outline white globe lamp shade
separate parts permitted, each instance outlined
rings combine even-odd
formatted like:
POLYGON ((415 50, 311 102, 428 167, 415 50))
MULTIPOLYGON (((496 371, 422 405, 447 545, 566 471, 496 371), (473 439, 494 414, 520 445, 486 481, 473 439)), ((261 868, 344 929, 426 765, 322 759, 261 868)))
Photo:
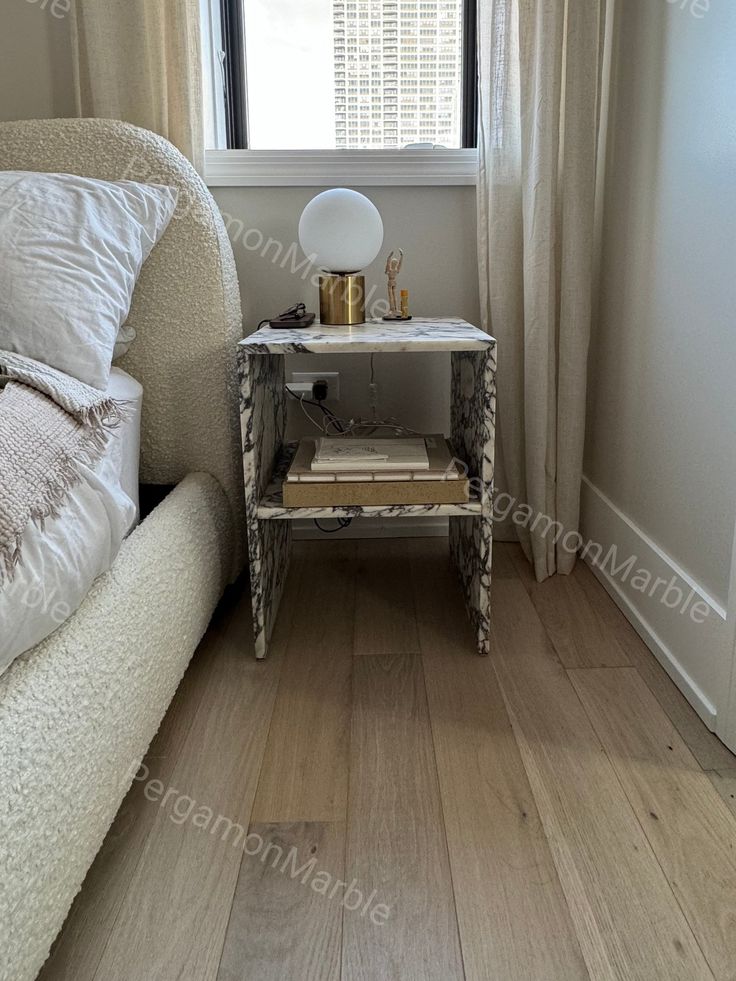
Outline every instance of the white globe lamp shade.
POLYGON ((299 240, 304 253, 315 261, 317 266, 332 273, 344 274, 358 272, 372 263, 380 252, 383 242, 384 232, 382 220, 378 209, 367 197, 351 189, 337 188, 321 193, 311 200, 304 210, 299 223, 299 240))

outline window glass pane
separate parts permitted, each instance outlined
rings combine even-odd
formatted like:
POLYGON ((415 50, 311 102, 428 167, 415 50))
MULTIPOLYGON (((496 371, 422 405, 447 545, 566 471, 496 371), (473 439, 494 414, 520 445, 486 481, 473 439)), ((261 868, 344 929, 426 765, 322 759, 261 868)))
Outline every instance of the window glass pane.
POLYGON ((259 149, 397 148, 421 142, 455 148, 462 146, 462 0, 244 0, 250 148, 259 149))

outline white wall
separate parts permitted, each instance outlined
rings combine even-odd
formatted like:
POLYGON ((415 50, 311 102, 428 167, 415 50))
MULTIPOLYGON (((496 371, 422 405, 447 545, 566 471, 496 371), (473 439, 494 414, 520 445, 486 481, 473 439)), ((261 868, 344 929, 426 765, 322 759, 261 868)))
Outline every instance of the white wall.
POLYGON ((50 118, 74 114, 74 97, 69 34, 70 26, 70 15, 66 9, 66 0, 2 0, 0 7, 0 119, 50 118))
MULTIPOLYGON (((703 17, 704 5, 660 0, 617 0, 613 101, 609 137, 600 316, 592 351, 584 509, 586 535, 605 544, 627 542, 653 571, 688 577, 720 608, 728 602, 736 495, 736 360, 734 236, 736 225, 736 3, 713 0, 703 17)), ((706 718, 716 712, 728 685, 731 659, 719 610, 702 629, 627 586, 620 597, 643 628, 686 689, 694 682, 696 702, 706 718)))

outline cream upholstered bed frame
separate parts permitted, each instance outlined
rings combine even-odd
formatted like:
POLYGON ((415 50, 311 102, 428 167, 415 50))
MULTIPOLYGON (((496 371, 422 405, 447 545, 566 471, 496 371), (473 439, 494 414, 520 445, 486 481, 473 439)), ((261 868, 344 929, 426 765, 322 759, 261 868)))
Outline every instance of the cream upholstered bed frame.
POLYGON ((64 120, 0 124, 0 169, 69 172, 104 179, 131 179, 175 185, 181 193, 175 218, 141 273, 129 320, 139 334, 121 366, 142 383, 144 392, 141 476, 145 482, 179 485, 124 543, 111 570, 97 580, 79 610, 40 645, 18 658, 0 678, 0 981, 30 981, 37 975, 169 704, 226 584, 241 565, 244 535, 235 357, 241 322, 238 290, 232 254, 222 221, 208 190, 185 159, 161 137, 115 121, 64 120))
MULTIPOLYGON (((180 190, 176 213, 164 237, 146 263, 137 286, 128 322, 137 330, 137 338, 119 365, 144 386, 141 461, 141 482, 172 485, 192 471, 204 471, 216 477, 226 493, 242 529, 244 513, 235 358, 237 342, 242 338, 242 318, 234 259, 222 218, 207 188, 186 159, 167 140, 141 129, 115 120, 49 120, 0 124, 0 169, 71 173, 104 180, 132 180, 170 185, 180 190)), ((241 534, 239 557, 244 554, 241 534)))

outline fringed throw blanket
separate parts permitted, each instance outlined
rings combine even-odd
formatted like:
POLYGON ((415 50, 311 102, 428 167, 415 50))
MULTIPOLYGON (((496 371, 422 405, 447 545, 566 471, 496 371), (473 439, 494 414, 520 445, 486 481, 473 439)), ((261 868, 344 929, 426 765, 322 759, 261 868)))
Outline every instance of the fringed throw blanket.
POLYGON ((120 406, 104 394, 62 373, 30 359, 0 350, 0 586, 12 580, 15 570, 22 559, 23 535, 30 520, 42 526, 45 519, 58 515, 68 497, 69 491, 80 479, 79 464, 94 466, 103 453, 111 430, 117 426, 121 417, 120 406))

